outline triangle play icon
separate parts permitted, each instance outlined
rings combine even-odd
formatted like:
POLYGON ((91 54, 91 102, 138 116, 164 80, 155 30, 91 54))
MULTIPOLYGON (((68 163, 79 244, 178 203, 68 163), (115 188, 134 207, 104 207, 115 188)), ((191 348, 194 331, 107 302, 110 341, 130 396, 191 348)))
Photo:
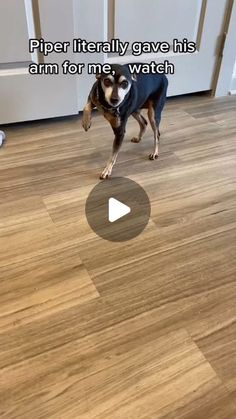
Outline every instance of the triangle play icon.
POLYGON ((108 213, 109 217, 109 222, 112 223, 122 218, 128 214, 131 213, 131 208, 114 198, 110 198, 109 201, 109 209, 108 213))

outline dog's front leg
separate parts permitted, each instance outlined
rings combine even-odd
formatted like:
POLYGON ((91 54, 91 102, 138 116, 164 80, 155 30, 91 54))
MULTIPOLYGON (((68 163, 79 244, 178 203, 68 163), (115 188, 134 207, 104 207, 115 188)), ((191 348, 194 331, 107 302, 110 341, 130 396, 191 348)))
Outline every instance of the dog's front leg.
POLYGON ((92 111, 94 107, 94 106, 89 96, 86 106, 84 107, 83 114, 82 125, 84 129, 86 132, 90 129, 91 125, 92 115, 92 111))
POLYGON ((113 131, 115 135, 115 138, 113 144, 112 154, 110 158, 107 163, 107 165, 102 173, 100 177, 100 179, 106 179, 110 177, 114 166, 116 162, 118 154, 122 144, 125 134, 125 130, 126 122, 119 127, 117 128, 113 128, 113 131))

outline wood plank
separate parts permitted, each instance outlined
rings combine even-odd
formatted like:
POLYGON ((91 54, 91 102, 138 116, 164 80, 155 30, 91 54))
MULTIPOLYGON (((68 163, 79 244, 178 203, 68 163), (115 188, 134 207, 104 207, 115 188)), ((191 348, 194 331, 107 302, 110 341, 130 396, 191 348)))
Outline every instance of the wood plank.
POLYGON ((12 232, 29 230, 37 226, 39 227, 43 225, 45 226, 50 226, 53 224, 45 205, 44 204, 42 198, 38 196, 36 196, 23 199, 17 200, 12 197, 12 200, 7 201, 0 203, 0 235, 7 235, 12 232))
POLYGON ((85 268, 81 262, 76 247, 68 247, 70 248, 54 249, 48 250, 46 254, 38 254, 29 258, 20 260, 10 265, 0 267, 1 286, 0 305, 1 303, 0 324, 1 332, 14 329, 24 324, 31 323, 37 319, 47 318, 52 314, 62 312, 69 308, 78 306, 100 296, 85 268))
POLYGON ((225 324, 221 323, 221 328, 214 330, 205 337, 198 339, 197 343, 199 347, 204 353, 207 358, 219 376, 226 385, 229 390, 234 391, 236 387, 236 322, 225 324))

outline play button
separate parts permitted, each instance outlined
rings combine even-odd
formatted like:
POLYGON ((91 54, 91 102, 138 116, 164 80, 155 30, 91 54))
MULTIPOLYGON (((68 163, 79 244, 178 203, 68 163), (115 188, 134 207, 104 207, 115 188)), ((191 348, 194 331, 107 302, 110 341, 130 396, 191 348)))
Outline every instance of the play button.
POLYGON ((113 223, 114 222, 122 218, 127 215, 131 212, 131 208, 119 201, 113 198, 110 198, 109 201, 109 222, 113 223))
POLYGON ((86 214, 88 223, 94 232, 103 239, 114 242, 121 242, 130 240, 136 237, 143 232, 149 221, 151 208, 149 199, 143 188, 135 182, 126 178, 114 178, 101 182, 93 189, 88 198, 86 204, 86 214))

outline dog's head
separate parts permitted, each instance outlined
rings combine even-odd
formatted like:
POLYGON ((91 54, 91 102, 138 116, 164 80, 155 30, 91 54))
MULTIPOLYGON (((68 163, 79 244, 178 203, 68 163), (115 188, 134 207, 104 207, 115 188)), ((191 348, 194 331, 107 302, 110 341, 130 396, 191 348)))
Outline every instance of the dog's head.
POLYGON ((97 75, 97 79, 100 81, 102 89, 103 90, 106 102, 112 107, 117 108, 122 104, 130 90, 134 79, 131 75, 127 67, 121 65, 115 64, 111 66, 111 74, 108 75, 102 74, 97 75))

